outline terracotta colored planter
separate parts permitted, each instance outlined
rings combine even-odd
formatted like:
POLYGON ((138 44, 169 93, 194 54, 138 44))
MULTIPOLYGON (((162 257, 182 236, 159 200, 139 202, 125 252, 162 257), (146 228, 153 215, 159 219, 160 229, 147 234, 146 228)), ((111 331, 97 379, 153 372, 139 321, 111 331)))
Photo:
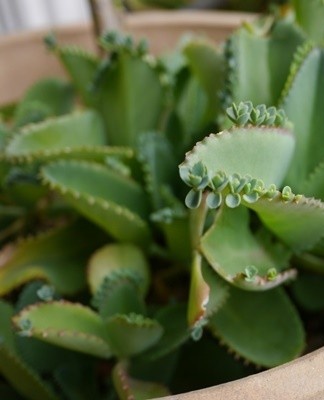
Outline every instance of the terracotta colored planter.
MULTIPOLYGON (((236 381, 205 389, 179 395, 166 397, 165 400, 292 400, 324 400, 324 348, 296 360, 273 369, 236 381)), ((172 48, 180 35, 188 31, 201 33, 209 36, 217 42, 221 41, 243 21, 254 17, 250 15, 199 12, 145 13, 123 16, 122 27, 137 36, 148 36, 152 43, 153 50, 157 52, 172 48)), ((0 38, 0 104, 10 102, 19 98, 27 87, 40 78, 46 76, 60 75, 64 74, 54 56, 48 54, 41 40, 47 32, 38 32, 23 35, 0 38)), ((96 46, 91 26, 79 26, 61 29, 56 33, 60 42, 80 45, 95 52, 96 46)))

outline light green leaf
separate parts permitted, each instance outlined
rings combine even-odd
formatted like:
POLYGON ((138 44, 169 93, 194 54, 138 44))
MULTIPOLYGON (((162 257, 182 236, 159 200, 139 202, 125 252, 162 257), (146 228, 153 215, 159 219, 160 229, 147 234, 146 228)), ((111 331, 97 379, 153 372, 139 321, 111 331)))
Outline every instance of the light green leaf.
POLYGON ((261 198, 254 204, 245 203, 245 205, 256 212, 266 227, 271 231, 286 244, 296 252, 300 252, 312 249, 324 236, 324 204, 320 200, 316 200, 312 198, 301 197, 291 201, 285 201, 279 196, 272 200, 261 198))
POLYGON ((73 225, 53 230, 35 237, 23 240, 15 244, 5 247, 2 251, 3 260, 0 270, 0 294, 6 294, 26 282, 37 279, 45 279, 55 286, 58 292, 70 294, 75 293, 85 286, 86 280, 84 271, 87 259, 91 253, 102 240, 101 232, 86 224, 82 223, 78 223, 73 225), (79 241, 70 240, 77 236, 83 243, 84 246, 80 247, 79 241))
POLYGON ((71 151, 76 150, 82 151, 83 148, 105 145, 107 142, 105 130, 100 116, 95 111, 86 111, 68 115, 47 120, 47 121, 29 126, 16 133, 9 142, 6 149, 6 154, 8 157, 20 160, 45 159, 62 155, 66 157, 71 151))
POLYGON ((216 272, 229 282, 244 289, 250 290, 261 291, 270 289, 295 276, 295 271, 291 270, 285 270, 288 266, 288 261, 291 253, 280 244, 273 244, 268 236, 256 236, 251 232, 249 224, 250 222, 249 213, 247 209, 241 206, 235 209, 221 208, 216 216, 214 223, 211 227, 204 235, 201 240, 200 248, 202 253, 216 272), (269 275, 269 271, 274 268, 278 274, 274 277, 269 275), (255 273, 253 277, 249 272, 251 268, 255 269, 255 273))
POLYGON ((294 150, 294 139, 289 131, 283 129, 250 127, 248 128, 234 128, 229 131, 223 131, 216 135, 212 134, 196 145, 186 156, 185 160, 179 167, 184 168, 192 169, 194 165, 200 162, 204 164, 210 177, 214 176, 220 171, 224 172, 227 176, 232 174, 249 175, 255 178, 263 180, 265 185, 275 184, 279 186, 285 176, 287 170, 294 150), (276 153, 276 157, 272 156, 276 153))
POLYGON ((121 175, 101 165, 95 163, 71 161, 63 161, 46 165, 41 170, 41 175, 45 183, 57 191, 75 208, 83 215, 101 227, 117 239, 124 241, 143 245, 148 243, 150 237, 148 225, 146 221, 148 217, 148 210, 147 197, 144 191, 136 182, 129 178, 121 175))
POLYGON ((292 1, 294 8, 295 14, 297 22, 302 28, 309 37, 317 42, 322 43, 324 39, 324 27, 323 23, 324 17, 324 6, 323 1, 319 0, 294 0, 292 1))
POLYGON ((39 303, 27 307, 13 318, 13 322, 15 326, 23 335, 36 338, 55 345, 103 358, 108 358, 113 354, 108 343, 106 329, 102 319, 93 311, 89 308, 77 303, 72 303, 65 301, 52 301, 54 302, 39 303))
POLYGON ((118 357, 129 357, 140 353, 146 350, 158 342, 163 333, 163 326, 155 320, 143 317, 142 315, 132 314, 134 313, 126 315, 120 314, 113 316, 106 320, 105 325, 108 338, 114 353, 118 355, 118 357))
POLYGON ((313 48, 309 45, 305 45, 298 53, 289 78, 286 85, 281 102, 284 109, 289 119, 294 125, 294 131, 296 139, 296 148, 285 182, 293 188, 296 192, 300 192, 309 176, 314 170, 324 159, 324 154, 323 150, 324 142, 322 132, 324 124, 323 104, 324 100, 324 50, 319 48, 313 48))
POLYGON ((240 356, 258 365, 269 367, 273 367, 291 360, 299 356, 304 347, 305 335, 303 329, 302 323, 294 307, 289 298, 282 289, 278 288, 264 292, 254 293, 232 288, 228 299, 224 306, 211 318, 209 326, 213 334, 216 336, 231 349, 240 356))

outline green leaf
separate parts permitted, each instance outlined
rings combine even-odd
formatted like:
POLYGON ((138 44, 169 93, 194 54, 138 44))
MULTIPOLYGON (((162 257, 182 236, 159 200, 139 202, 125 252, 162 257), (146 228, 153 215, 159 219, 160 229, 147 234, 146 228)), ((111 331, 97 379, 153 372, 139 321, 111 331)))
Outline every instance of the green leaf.
POLYGON ((45 279, 55 286, 59 293, 63 293, 72 294, 77 292, 85 286, 85 273, 83 273, 87 259, 98 243, 102 243, 102 237, 100 232, 90 225, 82 223, 77 223, 70 226, 56 229, 5 247, 2 251, 3 260, 0 271, 0 294, 5 294, 16 288, 26 282, 36 279, 45 279), (78 240, 82 240, 83 245, 81 248, 79 242, 72 239, 78 236, 78 240))
POLYGON ((306 310, 312 312, 321 312, 324 308, 324 298, 323 294, 324 288, 324 277, 320 275, 316 274, 306 273, 302 272, 298 275, 298 279, 292 283, 291 288, 293 294, 298 304, 306 310))
POLYGON ((21 125, 18 120, 21 120, 23 113, 27 106, 36 103, 45 107, 49 112, 49 116, 57 116, 65 114, 72 110, 74 99, 74 95, 71 84, 59 78, 46 78, 39 81, 29 88, 20 101, 16 109, 14 118, 16 125, 21 125))
POLYGON ((139 276, 140 289, 143 294, 146 294, 150 283, 150 272, 148 263, 142 251, 134 245, 128 244, 110 244, 98 249, 91 257, 88 264, 88 280, 92 293, 95 293, 100 287, 103 282, 105 277, 112 275, 115 272, 124 270, 133 271, 134 275, 139 276))
POLYGON ((257 236, 252 233, 250 229, 250 222, 249 213, 247 209, 241 206, 235 209, 221 208, 217 214, 214 223, 204 235, 201 240, 200 248, 202 253, 216 272, 229 282, 239 287, 249 290, 261 291, 273 288, 286 280, 295 276, 295 270, 285 270, 288 266, 288 261, 291 253, 280 244, 271 243, 271 239, 268 235, 262 236, 257 236), (268 275, 269 271, 273 268, 278 272, 275 278, 268 275), (252 278, 249 273, 251 267, 257 271, 252 278))
POLYGON ((7 146, 6 151, 6 155, 11 158, 23 161, 35 159, 47 159, 61 157, 59 156, 67 157, 71 152, 76 150, 80 152, 84 149, 91 148, 95 146, 103 146, 107 143, 106 135, 102 121, 99 115, 93 111, 85 111, 52 119, 26 127, 12 137, 7 146))
POLYGON ((308 44, 299 50, 289 78, 286 85, 281 102, 284 109, 289 119, 294 125, 294 131, 296 139, 296 149, 286 179, 287 184, 291 186, 296 191, 300 192, 309 176, 314 170, 324 159, 323 147, 324 143, 323 135, 321 134, 324 124, 324 116, 322 111, 324 99, 324 49, 313 48, 308 44))
POLYGON ((120 51, 118 55, 107 67, 100 78, 100 82, 96 89, 100 98, 97 108, 103 115, 108 133, 109 140, 112 145, 123 146, 136 147, 137 139, 139 134, 149 131, 156 130, 163 110, 163 104, 165 95, 164 91, 157 68, 152 67, 145 58, 125 51, 120 51))
POLYGON ((52 301, 54 302, 40 303, 29 306, 23 310, 13 318, 13 323, 20 333, 28 337, 33 337, 46 342, 69 349, 104 358, 109 358, 112 354, 111 349, 108 343, 106 329, 104 324, 99 315, 89 308, 77 303, 72 303, 65 301, 52 301))
POLYGON ((90 400, 88 399, 96 400, 100 400, 97 378, 95 374, 96 372, 92 366, 84 363, 83 364, 71 363, 72 364, 65 363, 65 365, 59 368, 54 372, 55 380, 58 384, 66 397, 67 400, 90 400))
POLYGON ((146 350, 159 341, 163 333, 163 327, 155 320, 143 317, 142 315, 135 314, 131 314, 125 315, 121 314, 113 316, 106 320, 105 325, 110 344, 114 352, 119 357, 127 357, 136 355, 146 350))
POLYGON ((68 46, 60 47, 55 46, 54 50, 57 55, 70 76, 75 87, 79 93, 83 101, 87 106, 92 107, 96 105, 98 101, 98 99, 95 94, 91 89, 91 85, 99 65, 100 60, 93 54, 86 52, 82 49, 75 47, 68 46))
POLYGON ((128 373, 126 365, 122 363, 118 363, 114 368, 112 374, 114 385, 118 395, 121 400, 128 400, 132 399, 137 400, 143 400, 163 397, 169 395, 170 393, 166 387, 161 384, 152 382, 142 381, 130 377, 128 373))
POLYGON ((269 367, 273 367, 296 358, 303 351, 305 336, 301 321, 293 305, 283 290, 279 288, 264 292, 254 293, 232 288, 229 298, 223 307, 211 318, 209 326, 213 334, 218 337, 231 349, 240 356, 258 365, 269 367))
POLYGON ((209 121, 212 121, 216 116, 220 110, 220 98, 219 94, 221 89, 223 88, 225 71, 225 61, 223 55, 212 43, 202 39, 191 40, 190 42, 184 46, 183 53, 187 61, 192 74, 196 77, 207 94, 208 100, 208 111, 209 121))
POLYGON ((211 178, 221 171, 227 175, 239 174, 243 176, 248 175, 263 181, 265 185, 275 184, 279 185, 284 178, 292 156, 294 148, 294 139, 289 131, 282 129, 248 127, 250 128, 235 128, 229 131, 223 131, 216 135, 212 134, 207 137, 196 145, 191 151, 186 154, 185 160, 179 167, 184 168, 192 169, 195 164, 202 162, 205 166, 211 178), (276 157, 272 156, 276 153, 276 157))
POLYGON ((15 345, 15 340, 11 325, 11 318, 13 314, 13 307, 1 300, 0 305, 0 372, 7 380, 15 390, 25 398, 31 400, 57 400, 57 398, 41 380, 35 372, 31 369, 19 358, 15 345))
MULTIPOLYGON (((286 81, 296 48, 303 42, 303 37, 297 28, 291 22, 283 21, 278 21, 271 27, 271 31, 265 26, 264 32, 253 26, 244 27, 235 32, 230 40, 228 48, 228 60, 230 68, 229 82, 229 89, 232 97, 232 101, 236 102, 249 100, 256 104, 261 104, 272 105, 276 104, 286 81)), ((264 25, 268 24, 267 20, 264 25)))
POLYGON ((182 304, 172 304, 164 307, 155 314, 155 319, 160 323, 163 328, 163 334, 160 340, 148 350, 139 357, 144 360, 153 361, 163 357, 171 353, 173 353, 189 339, 190 335, 190 331, 188 328, 186 314, 186 305, 182 304))
POLYGON ((324 236, 324 203, 318 200, 311 198, 301 197, 291 201, 285 201, 279 196, 271 200, 261 198, 254 204, 245 203, 245 205, 256 212, 266 227, 270 230, 287 245, 295 251, 299 253, 313 248, 324 236))
POLYGON ((302 188, 302 192, 305 196, 309 197, 313 197, 317 199, 322 199, 320 200, 324 201, 324 160, 322 163, 318 165, 305 182, 302 188))
POLYGON ((157 210, 163 207, 165 204, 162 191, 163 185, 172 186, 174 187, 178 182, 176 180, 177 176, 173 173, 176 170, 177 164, 172 147, 167 138, 162 133, 154 132, 148 132, 140 136, 138 142, 138 148, 137 155, 142 164, 146 188, 151 197, 151 201, 154 209, 157 210), (166 164, 165 160, 169 160, 166 164))
POLYGON ((115 238, 127 242, 131 242, 142 245, 147 244, 150 239, 149 229, 146 220, 148 216, 148 209, 147 198, 144 191, 136 182, 129 178, 112 171, 105 167, 95 163, 71 161, 63 161, 45 165, 41 170, 41 175, 45 183, 57 191, 75 208, 83 215, 101 227, 115 238))
POLYGON ((302 28, 310 38, 320 43, 322 43, 324 39, 324 28, 323 24, 324 14, 324 3, 320 0, 294 0, 292 1, 294 8, 295 14, 297 22, 302 28))

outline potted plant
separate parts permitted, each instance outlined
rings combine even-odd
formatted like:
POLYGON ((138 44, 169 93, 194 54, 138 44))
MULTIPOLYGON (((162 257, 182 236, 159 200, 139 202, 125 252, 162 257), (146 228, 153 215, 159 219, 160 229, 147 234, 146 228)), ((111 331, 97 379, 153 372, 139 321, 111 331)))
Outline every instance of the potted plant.
MULTIPOLYGON (((2 217, 1 221, 0 316, 0 373, 0 394, 7 399, 147 399, 198 389, 254 374, 258 368, 273 368, 323 344, 320 328, 323 305, 323 236, 324 232, 322 120, 323 52, 322 2, 295 1, 295 15, 279 15, 240 28, 221 49, 200 38, 189 39, 177 53, 157 59, 148 53, 144 42, 134 42, 128 37, 110 31, 100 40, 106 54, 103 59, 73 47, 62 46, 50 35, 45 42, 70 74, 72 84, 53 77, 39 82, 30 89, 15 107, 1 107, 1 181, 2 217)), ((324 391, 314 369, 323 365, 323 351, 301 361, 231 384, 208 390, 202 394, 228 398, 239 389, 245 395, 263 383, 270 391, 261 395, 306 399, 324 391), (298 386, 295 395, 282 391, 298 386), (308 382, 299 387, 295 376, 308 382), (269 387, 271 377, 276 381, 269 387)))

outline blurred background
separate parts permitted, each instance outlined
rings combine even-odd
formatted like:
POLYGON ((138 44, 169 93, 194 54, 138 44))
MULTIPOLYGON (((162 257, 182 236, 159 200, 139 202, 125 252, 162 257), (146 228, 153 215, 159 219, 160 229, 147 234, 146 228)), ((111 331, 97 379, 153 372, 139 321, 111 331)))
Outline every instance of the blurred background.
POLYGON ((85 23, 89 22, 91 18, 91 14, 87 0, 0 0, 0 34, 9 34, 26 30, 32 30, 45 28, 51 26, 57 26, 80 23, 85 23))
POLYGON ((88 0, 0 0, 0 34, 2 35, 29 30, 35 30, 44 28, 86 23, 90 23, 92 16, 91 5, 96 5, 104 15, 105 26, 114 27, 115 21, 115 16, 112 7, 112 2, 121 9, 130 11, 147 9, 148 8, 196 8, 225 9, 243 11, 251 11, 258 12, 266 10, 269 4, 280 3, 284 3, 286 0, 180 0, 88 0))

